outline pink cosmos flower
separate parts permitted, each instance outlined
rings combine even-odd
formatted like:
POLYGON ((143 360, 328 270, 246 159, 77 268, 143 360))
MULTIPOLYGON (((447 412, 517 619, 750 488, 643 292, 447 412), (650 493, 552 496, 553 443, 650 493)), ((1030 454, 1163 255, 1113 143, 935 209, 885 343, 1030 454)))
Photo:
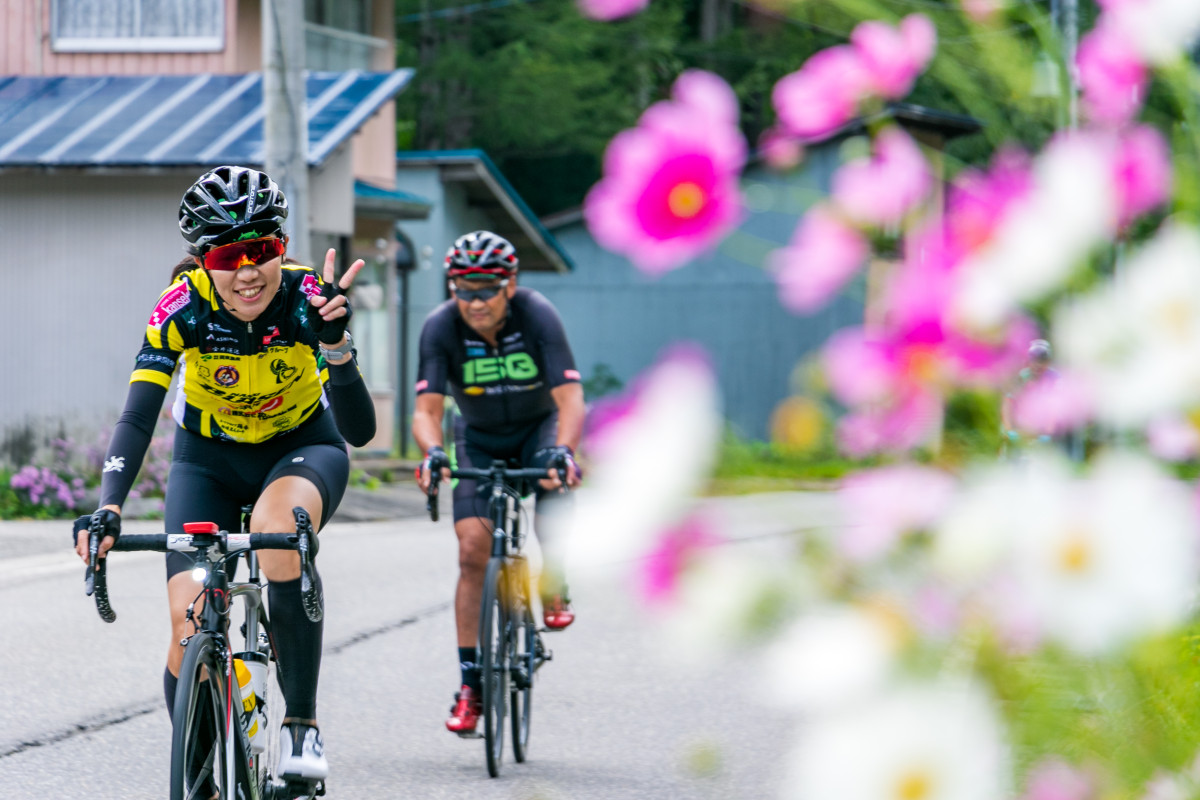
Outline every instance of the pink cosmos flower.
POLYGON ((1094 787, 1086 775, 1060 759, 1045 759, 1030 771, 1027 788, 1021 800, 1087 800, 1093 796, 1094 787))
POLYGON ((1160 132, 1152 126, 1140 125, 1124 133, 1119 140, 1115 164, 1119 222, 1123 227, 1134 219, 1166 201, 1170 195, 1172 176, 1169 146, 1160 132))
POLYGON ((1046 373, 1039 379, 1026 385, 1014 400, 1013 414, 1017 429, 1039 435, 1059 435, 1083 425, 1091 416, 1094 410, 1092 393, 1086 381, 1076 375, 1066 372, 1057 374, 1046 373))
POLYGON ((723 539, 712 531, 708 519, 699 512, 693 512, 678 523, 657 534, 657 543, 643 559, 638 575, 642 597, 650 604, 661 605, 673 597, 680 577, 690 562, 699 551, 720 544, 723 539))
POLYGON ((577 5, 583 16, 600 21, 609 21, 631 15, 642 11, 648 4, 650 0, 577 0, 577 5))
POLYGON ((886 554, 898 541, 904 533, 928 528, 946 509, 954 493, 954 480, 943 471, 911 464, 893 466, 857 472, 846 479, 839 493, 839 499, 847 524, 845 532, 838 540, 838 549, 849 559, 860 562, 874 560, 886 554))
POLYGON ((987 24, 992 22, 1006 6, 1005 0, 960 0, 964 12, 973 20, 978 23, 987 24))
POLYGON ((789 135, 780 128, 774 127, 767 130, 760 136, 759 145, 759 152, 768 165, 774 169, 783 171, 794 168, 802 162, 804 155, 804 147, 797 139, 789 135))
POLYGON ((1015 203, 1029 194, 1034 186, 1030 161, 1026 154, 1018 150, 1006 149, 997 154, 988 171, 966 170, 959 175, 949 195, 946 224, 951 249, 957 257, 984 245, 992 239, 1006 213, 1015 203))
POLYGON ((898 99, 908 94, 917 76, 922 72, 934 53, 936 42, 936 29, 926 16, 913 13, 902 20, 899 29, 877 21, 867 21, 859 24, 851 34, 851 42, 870 78, 872 92, 888 100, 898 99))
POLYGON ((768 267, 779 284, 781 300, 786 307, 798 313, 809 313, 824 305, 850 278, 865 261, 869 253, 869 244, 857 231, 843 223, 825 207, 816 206, 805 215, 787 247, 771 252, 768 257, 768 267))
POLYGON ((1200 453, 1200 431, 1186 419, 1179 417, 1161 417, 1151 422, 1146 429, 1147 447, 1155 456, 1167 461, 1179 462, 1194 458, 1200 453))
POLYGON ((840 448, 851 457, 859 458, 883 452, 903 452, 929 443, 940 429, 944 403, 938 394, 918 388, 910 388, 906 393, 887 405, 875 406, 847 414, 838 424, 837 435, 840 448))
POLYGON ((850 46, 842 45, 823 50, 810 57, 800 69, 781 78, 773 88, 772 99, 779 121, 788 133, 805 141, 819 140, 829 135, 850 121, 855 115, 859 101, 869 93, 871 78, 857 51, 850 46))
POLYGON ((1145 98, 1148 70, 1133 45, 1107 17, 1102 17, 1100 23, 1081 40, 1077 55, 1078 73, 1086 112, 1092 120, 1102 123, 1120 125, 1130 122, 1138 113, 1145 98))
POLYGON ((737 108, 731 89, 717 77, 686 73, 677 81, 675 100, 657 103, 644 113, 637 127, 622 132, 611 141, 605 154, 603 179, 590 190, 582 208, 589 230, 601 246, 628 257, 638 268, 655 275, 678 267, 716 244, 742 219, 742 208, 737 179, 746 157, 746 145, 729 107, 737 108))
POLYGON ((932 183, 927 162, 916 143, 898 127, 889 127, 877 136, 874 142, 874 158, 848 162, 833 177, 833 197, 838 206, 854 219, 864 223, 880 226, 897 225, 926 195, 932 183))

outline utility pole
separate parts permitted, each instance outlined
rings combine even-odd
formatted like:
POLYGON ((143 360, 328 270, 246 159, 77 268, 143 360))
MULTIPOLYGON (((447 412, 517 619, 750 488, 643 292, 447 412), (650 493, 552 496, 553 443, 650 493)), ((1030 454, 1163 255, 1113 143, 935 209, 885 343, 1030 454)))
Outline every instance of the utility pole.
POLYGON ((289 236, 289 256, 304 264, 311 264, 311 240, 309 222, 308 134, 306 108, 305 60, 305 32, 302 0, 262 0, 263 100, 265 117, 264 130, 264 164, 266 172, 280 186, 290 204, 286 229, 289 236))

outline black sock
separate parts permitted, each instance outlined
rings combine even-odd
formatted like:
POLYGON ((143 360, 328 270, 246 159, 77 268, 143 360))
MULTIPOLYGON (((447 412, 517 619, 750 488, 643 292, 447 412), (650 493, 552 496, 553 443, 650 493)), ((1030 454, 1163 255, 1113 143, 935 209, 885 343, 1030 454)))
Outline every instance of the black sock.
MULTIPOLYGON (((314 623, 309 620, 304 610, 301 597, 301 579, 297 578, 291 581, 269 583, 268 590, 270 620, 285 700, 287 717, 306 720, 316 718, 316 695, 322 647, 323 621, 314 623)), ((322 592, 320 576, 313 570, 318 592, 322 592)))
POLYGON ((164 695, 166 702, 166 706, 169 717, 173 718, 173 708, 178 681, 178 678, 170 673, 169 669, 165 668, 163 680, 164 695))
POLYGON ((482 689, 480 672, 477 662, 477 647, 459 647, 458 652, 461 674, 461 683, 471 688, 473 692, 480 693, 482 689))

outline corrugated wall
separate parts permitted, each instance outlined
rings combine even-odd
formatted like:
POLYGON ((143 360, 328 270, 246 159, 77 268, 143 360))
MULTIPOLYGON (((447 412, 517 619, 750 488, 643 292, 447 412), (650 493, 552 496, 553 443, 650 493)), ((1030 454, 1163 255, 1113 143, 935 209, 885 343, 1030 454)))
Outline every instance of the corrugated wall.
POLYGON ((788 241, 803 209, 825 194, 837 151, 829 146, 811 152, 805 170, 789 177, 751 169, 742 182, 751 216, 717 251, 658 279, 642 275, 624 259, 599 248, 580 221, 552 231, 575 261, 578 270, 571 275, 523 274, 520 282, 545 294, 561 312, 581 374, 587 379, 603 363, 624 383, 651 364, 664 348, 679 340, 698 342, 710 353, 718 371, 727 420, 743 435, 761 439, 767 437, 770 413, 791 392, 791 374, 800 361, 815 351, 834 331, 862 321, 861 287, 854 287, 820 313, 806 317, 793 316, 780 306, 775 282, 762 269, 764 253, 788 241))
POLYGON ((7 346, 0 349, 0 371, 3 401, 0 405, 0 460, 6 460, 13 441, 30 428, 39 440, 63 428, 70 432, 111 426, 124 402, 127 384, 144 326, 159 294, 167 285, 171 268, 184 254, 176 220, 179 198, 194 177, 191 171, 153 176, 89 175, 68 172, 0 174, 0 241, 0 273, 6 297, 3 330, 7 346))

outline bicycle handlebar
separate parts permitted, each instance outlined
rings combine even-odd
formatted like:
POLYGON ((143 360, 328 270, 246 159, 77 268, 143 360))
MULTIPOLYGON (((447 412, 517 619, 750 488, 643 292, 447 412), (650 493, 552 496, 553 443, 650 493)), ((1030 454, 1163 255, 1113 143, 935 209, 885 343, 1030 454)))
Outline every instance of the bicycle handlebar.
MULTIPOLYGON (((542 480, 547 478, 547 468, 509 468, 501 462, 494 462, 491 467, 483 468, 464 467, 450 470, 451 478, 496 481, 542 480)), ((427 503, 426 508, 430 515, 432 521, 436 522, 439 518, 438 499, 438 488, 441 478, 440 471, 431 471, 429 488, 427 490, 427 503)), ((557 472, 561 484, 564 490, 567 486, 566 464, 558 460, 552 467, 557 472)))
MULTIPOLYGON (((110 550, 112 551, 206 552, 213 548, 220 553, 234 555, 255 550, 295 550, 300 554, 302 599, 306 614, 315 623, 323 617, 323 601, 313 578, 313 559, 317 551, 317 541, 309 516, 303 508, 297 507, 292 510, 298 527, 294 533, 230 533, 225 531, 198 533, 184 533, 126 534, 119 537, 110 550)), ((107 590, 106 569, 107 559, 98 558, 98 547, 103 534, 94 521, 89 531, 89 563, 85 577, 85 595, 94 595, 98 613, 105 622, 113 623, 117 616, 110 603, 107 590)))

